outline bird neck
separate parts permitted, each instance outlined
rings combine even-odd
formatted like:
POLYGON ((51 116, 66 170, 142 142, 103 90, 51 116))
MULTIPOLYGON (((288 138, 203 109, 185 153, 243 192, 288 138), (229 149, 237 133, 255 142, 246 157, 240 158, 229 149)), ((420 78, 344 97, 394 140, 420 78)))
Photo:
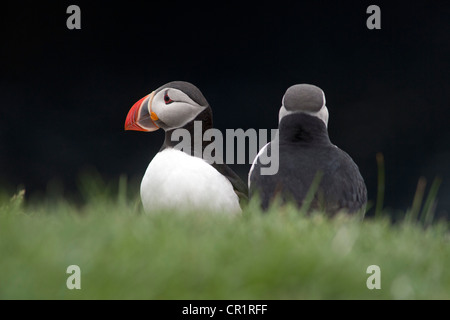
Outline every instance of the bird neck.
POLYGON ((327 128, 324 122, 316 117, 303 113, 293 113, 282 118, 279 125, 279 130, 280 142, 299 143, 331 144, 328 134, 327 128))
POLYGON ((207 145, 211 143, 211 141, 205 141, 203 138, 205 131, 213 127, 212 118, 212 112, 209 106, 201 112, 196 118, 185 125, 181 129, 186 129, 189 133, 189 137, 184 137, 184 135, 181 139, 177 133, 176 137, 173 136, 177 129, 181 128, 167 130, 165 134, 165 140, 162 149, 168 148, 172 148, 180 144, 182 139, 190 139, 189 143, 191 147, 191 155, 194 155, 194 149, 195 143, 201 142, 203 151, 207 145), (195 124, 196 121, 201 123, 201 126, 195 124))

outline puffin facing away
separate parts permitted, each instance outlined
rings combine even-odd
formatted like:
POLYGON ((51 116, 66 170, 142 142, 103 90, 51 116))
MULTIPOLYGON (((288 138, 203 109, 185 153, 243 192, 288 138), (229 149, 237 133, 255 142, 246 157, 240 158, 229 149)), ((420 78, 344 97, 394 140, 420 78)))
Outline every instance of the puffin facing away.
POLYGON ((191 211, 208 211, 232 213, 241 213, 240 201, 247 198, 248 190, 246 185, 227 165, 214 163, 210 164, 203 158, 203 149, 212 142, 201 139, 202 146, 194 146, 194 121, 201 121, 202 138, 204 132, 212 127, 212 111, 207 101, 199 89, 191 83, 179 81, 175 81, 166 84, 157 89, 134 104, 128 113, 125 123, 125 130, 132 130, 150 132, 162 128, 165 132, 165 140, 162 147, 149 164, 141 183, 140 191, 142 204, 146 212, 162 210, 191 211), (182 151, 174 147, 180 143, 180 132, 184 129, 190 134, 191 150, 182 151))
POLYGON ((329 114, 325 102, 324 92, 316 86, 307 84, 298 84, 288 88, 282 100, 282 105, 279 112, 279 131, 275 139, 262 148, 254 161, 249 173, 249 186, 250 198, 258 192, 263 210, 267 209, 273 200, 279 197, 283 204, 288 201, 294 201, 298 206, 302 206, 304 200, 316 177, 319 183, 309 208, 325 211, 329 214, 334 214, 342 210, 352 213, 365 209, 367 201, 367 192, 365 184, 357 166, 348 154, 331 143, 328 134, 327 127, 329 114), (270 153, 277 143, 279 147, 279 171, 273 175, 261 175, 261 169, 265 162, 261 160, 261 156, 270 153))

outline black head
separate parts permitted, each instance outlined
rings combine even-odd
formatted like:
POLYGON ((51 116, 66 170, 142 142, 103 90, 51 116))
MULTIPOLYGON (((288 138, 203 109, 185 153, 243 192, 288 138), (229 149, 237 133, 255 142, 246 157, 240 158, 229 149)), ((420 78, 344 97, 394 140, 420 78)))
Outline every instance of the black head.
POLYGON ((283 97, 282 104, 279 114, 279 122, 284 117, 293 113, 305 113, 320 119, 327 125, 328 123, 328 110, 326 106, 326 99, 323 90, 316 86, 308 84, 297 84, 289 87, 283 97))

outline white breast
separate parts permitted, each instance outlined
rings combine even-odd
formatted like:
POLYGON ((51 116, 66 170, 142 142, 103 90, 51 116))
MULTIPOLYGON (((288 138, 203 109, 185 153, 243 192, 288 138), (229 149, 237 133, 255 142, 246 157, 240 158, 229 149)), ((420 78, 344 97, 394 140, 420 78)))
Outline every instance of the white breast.
POLYGON ((234 191, 230 181, 202 159, 190 156, 181 151, 173 149, 165 149, 154 157, 147 169, 141 183, 141 199, 146 212, 150 212, 165 209, 180 211, 212 211, 217 212, 240 213, 241 209, 239 203, 239 199, 234 191))

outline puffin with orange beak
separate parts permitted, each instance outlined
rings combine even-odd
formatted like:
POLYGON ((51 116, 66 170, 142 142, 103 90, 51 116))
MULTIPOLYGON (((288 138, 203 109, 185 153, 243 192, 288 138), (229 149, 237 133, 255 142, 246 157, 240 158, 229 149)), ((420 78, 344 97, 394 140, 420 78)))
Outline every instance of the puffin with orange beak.
POLYGON ((212 111, 207 101, 199 89, 191 83, 180 81, 173 81, 162 86, 136 102, 129 111, 125 123, 125 130, 131 130, 147 132, 155 131, 161 128, 165 131, 165 140, 162 147, 149 164, 141 183, 140 191, 142 204, 146 212, 151 212, 164 210, 187 211, 207 211, 231 213, 241 213, 240 203, 247 198, 248 192, 247 185, 225 163, 208 163, 203 157, 203 150, 212 142, 201 139, 201 146, 195 146, 194 131, 194 122, 201 121, 202 138, 205 131, 212 128, 212 111), (180 150, 176 147, 180 142, 180 132, 185 133, 187 129, 191 142, 191 150, 180 150), (177 129, 186 129, 183 131, 177 129))

